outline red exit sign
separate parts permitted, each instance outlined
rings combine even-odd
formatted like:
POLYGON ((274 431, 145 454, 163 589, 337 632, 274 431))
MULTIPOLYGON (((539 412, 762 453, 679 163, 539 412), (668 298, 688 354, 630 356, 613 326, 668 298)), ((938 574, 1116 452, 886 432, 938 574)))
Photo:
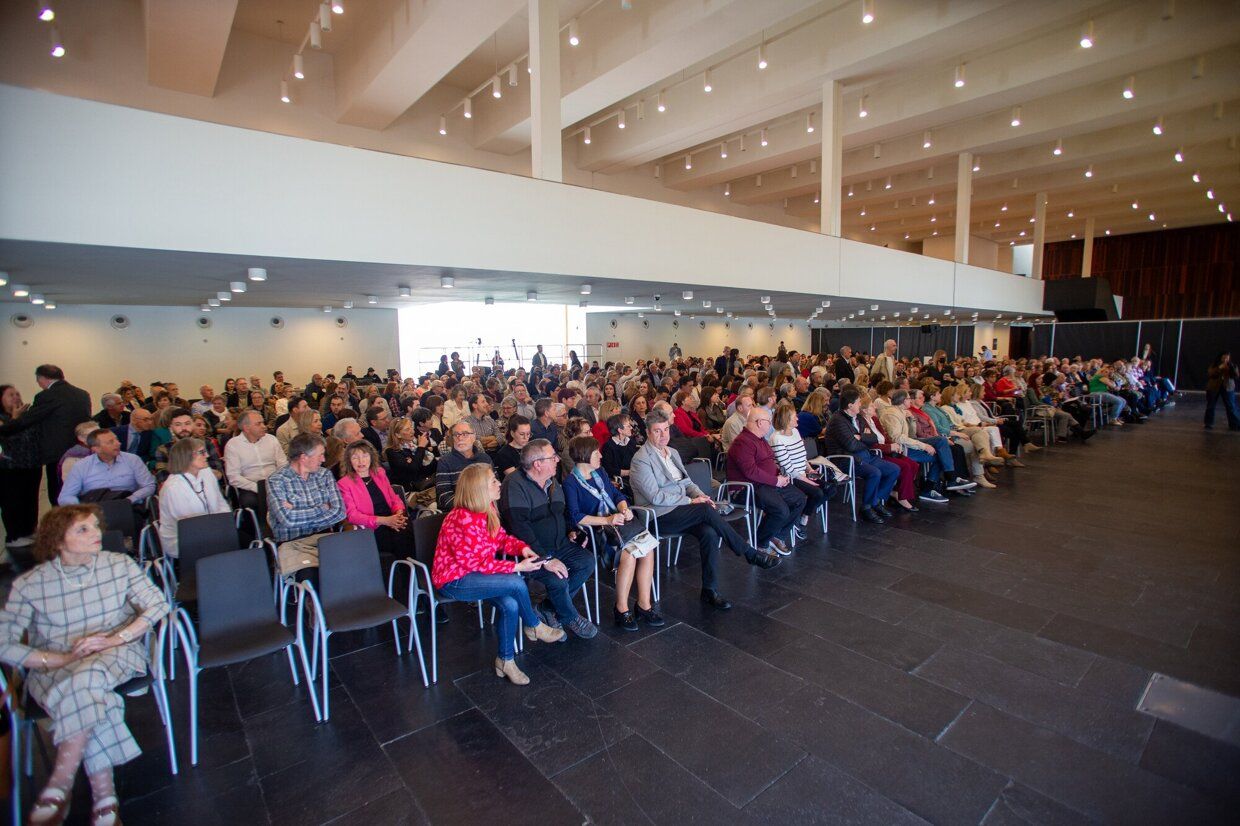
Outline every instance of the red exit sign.
POLYGON ((614 341, 605 342, 608 349, 617 348, 619 347, 619 343, 614 341))

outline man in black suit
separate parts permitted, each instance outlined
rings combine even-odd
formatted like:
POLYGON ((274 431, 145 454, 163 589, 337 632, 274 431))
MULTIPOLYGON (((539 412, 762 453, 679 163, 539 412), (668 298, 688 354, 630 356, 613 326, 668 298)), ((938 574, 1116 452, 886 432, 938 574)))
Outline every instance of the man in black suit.
POLYGON ((840 348, 839 356, 834 363, 834 374, 838 380, 846 380, 850 384, 855 383, 855 372, 849 362, 852 352, 851 347, 846 345, 840 348))
POLYGON ((122 451, 137 455, 143 462, 148 463, 153 459, 155 447, 154 433, 155 419, 154 414, 144 408, 138 408, 131 413, 129 424, 112 429, 120 444, 122 451))
POLYGON ((114 393, 109 393, 102 396, 101 401, 102 408, 92 419, 98 424, 100 429, 111 429, 129 424, 130 413, 125 407, 121 396, 114 393))
POLYGON ((91 400, 87 392, 70 384, 65 380, 63 371, 55 365, 45 364, 36 368, 35 378, 42 391, 35 395, 30 409, 13 422, 0 428, 0 436, 7 436, 35 426, 41 461, 45 467, 48 499, 54 507, 57 503, 61 485, 57 469, 59 459, 64 452, 77 443, 75 429, 78 424, 91 420, 91 400))

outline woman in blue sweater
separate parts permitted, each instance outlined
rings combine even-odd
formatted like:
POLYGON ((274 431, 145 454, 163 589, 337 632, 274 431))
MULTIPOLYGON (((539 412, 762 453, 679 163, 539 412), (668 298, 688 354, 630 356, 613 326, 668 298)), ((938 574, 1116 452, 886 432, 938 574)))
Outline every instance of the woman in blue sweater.
POLYGON ((619 549, 619 557, 615 565, 616 577, 614 617, 617 626, 628 631, 639 631, 638 618, 655 628, 666 624, 652 602, 652 586, 656 554, 647 553, 639 558, 632 556, 630 543, 643 529, 643 525, 633 519, 634 515, 625 498, 604 472, 600 471, 601 454, 597 440, 593 436, 583 435, 572 439, 567 448, 574 467, 564 481, 563 488, 570 522, 588 528, 599 527, 609 550, 609 558, 619 549), (635 579, 637 583, 637 612, 629 609, 629 593, 635 579))

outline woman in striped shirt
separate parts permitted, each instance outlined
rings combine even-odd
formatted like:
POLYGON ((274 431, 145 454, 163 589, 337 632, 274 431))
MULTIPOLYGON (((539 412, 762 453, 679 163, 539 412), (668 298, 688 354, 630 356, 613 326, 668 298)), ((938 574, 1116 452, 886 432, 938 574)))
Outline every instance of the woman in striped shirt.
MULTIPOLYGON (((803 438, 797 430, 797 414, 792 404, 785 401, 777 406, 773 419, 774 431, 770 439, 770 444, 780 469, 807 498, 807 504, 800 519, 800 526, 808 525, 809 513, 814 513, 825 501, 832 491, 819 472, 808 464, 803 438)), ((798 529, 803 539, 805 533, 798 529)))

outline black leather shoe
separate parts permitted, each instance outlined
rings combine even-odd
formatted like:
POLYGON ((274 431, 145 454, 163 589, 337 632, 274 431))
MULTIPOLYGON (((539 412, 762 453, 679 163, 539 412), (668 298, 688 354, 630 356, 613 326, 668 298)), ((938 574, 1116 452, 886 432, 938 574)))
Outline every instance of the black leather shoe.
POLYGON ((885 504, 880 502, 873 506, 873 509, 881 518, 888 519, 892 517, 892 512, 886 508, 885 504))
POLYGON ((715 591, 702 589, 700 598, 703 603, 720 610, 727 610, 733 607, 731 603, 715 591))
POLYGON ((778 565, 782 560, 775 554, 755 549, 746 555, 746 559, 748 563, 764 570, 772 568, 778 565))
POLYGON ((613 609, 614 620, 617 627, 627 631, 635 632, 640 630, 635 616, 633 611, 620 612, 619 610, 613 609))
POLYGON ((648 611, 639 607, 636 608, 636 617, 652 627, 661 627, 667 624, 656 607, 652 605, 652 609, 648 611))
POLYGON ((876 524, 885 524, 885 520, 872 508, 867 507, 862 509, 860 513, 862 519, 868 522, 876 524))

